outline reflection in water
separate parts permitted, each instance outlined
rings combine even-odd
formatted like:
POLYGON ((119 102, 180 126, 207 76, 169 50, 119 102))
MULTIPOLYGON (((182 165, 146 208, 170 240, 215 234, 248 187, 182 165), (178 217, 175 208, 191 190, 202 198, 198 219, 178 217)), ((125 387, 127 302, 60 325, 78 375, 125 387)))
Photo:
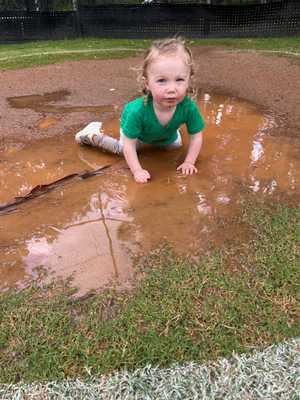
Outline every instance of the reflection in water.
POLYGON ((106 220, 104 212, 101 197, 101 193, 99 196, 100 208, 100 210, 102 218, 103 225, 105 229, 106 234, 108 239, 109 248, 111 256, 112 265, 114 270, 114 277, 117 278, 119 277, 118 270, 116 260, 114 253, 113 246, 113 242, 110 233, 108 225, 106 224, 106 220))
MULTIPOLYGON (((142 164, 151 171, 152 181, 145 185, 139 185, 134 182, 126 168, 108 170, 106 174, 71 184, 21 206, 16 213, 1 217, 0 231, 1 257, 0 279, 2 289, 12 286, 20 286, 37 274, 36 269, 41 266, 54 276, 66 277, 73 274, 74 285, 79 286, 81 293, 113 283, 121 286, 128 283, 133 274, 130 257, 140 252, 144 252, 166 239, 180 251, 196 252, 219 240, 226 233, 217 231, 216 221, 219 217, 236 215, 244 195, 240 187, 246 187, 258 196, 270 196, 283 191, 288 194, 293 194, 299 186, 299 143, 292 139, 269 137, 268 132, 277 125, 271 116, 262 114, 251 104, 222 96, 204 94, 198 102, 207 123, 203 148, 197 165, 199 173, 193 176, 182 176, 175 171, 184 156, 187 144, 187 135, 183 131, 184 149, 172 152, 150 149, 141 155, 142 164)), ((16 196, 24 195, 38 184, 46 184, 73 173, 110 164, 125 165, 123 160, 114 156, 102 153, 96 149, 77 145, 72 135, 58 138, 40 140, 24 148, 6 148, 1 155, 0 185, 0 203, 7 202, 16 196)), ((116 118, 104 121, 104 129, 116 135, 120 127, 116 118)))
POLYGON ((251 158, 253 163, 257 162, 263 155, 264 153, 263 146, 261 142, 262 141, 258 139, 253 141, 253 149, 251 154, 251 158))

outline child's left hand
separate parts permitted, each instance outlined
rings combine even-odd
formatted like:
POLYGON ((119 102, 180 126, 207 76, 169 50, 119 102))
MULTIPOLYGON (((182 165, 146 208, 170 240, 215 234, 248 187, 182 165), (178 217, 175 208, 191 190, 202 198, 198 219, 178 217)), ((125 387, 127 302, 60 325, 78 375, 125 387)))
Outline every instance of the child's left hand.
POLYGON ((194 164, 187 162, 183 162, 177 169, 177 171, 180 171, 180 169, 182 173, 186 175, 191 175, 198 172, 197 168, 194 165, 194 164))

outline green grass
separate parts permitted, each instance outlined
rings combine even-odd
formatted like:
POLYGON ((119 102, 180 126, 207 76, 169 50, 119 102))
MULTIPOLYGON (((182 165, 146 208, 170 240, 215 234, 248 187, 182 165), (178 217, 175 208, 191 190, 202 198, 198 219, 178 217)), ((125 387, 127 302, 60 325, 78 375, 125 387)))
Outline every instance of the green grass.
MULTIPOLYGON (((15 69, 55 63, 73 60, 92 59, 121 58, 133 55, 139 54, 141 50, 147 48, 152 41, 148 40, 110 39, 85 38, 87 39, 80 39, 52 41, 41 41, 18 44, 0 45, 0 69, 15 69)), ((249 39, 204 39, 190 40, 188 43, 199 46, 221 46, 233 49, 246 49, 272 51, 278 51, 284 53, 291 53, 300 54, 300 37, 289 37, 287 38, 249 39)))
POLYGON ((201 362, 231 355, 233 351, 240 353, 298 336, 300 332, 300 317, 299 222, 300 208, 272 207, 263 209, 247 207, 238 223, 249 226, 251 239, 246 243, 231 243, 214 254, 202 259, 197 263, 178 256, 166 245, 140 260, 138 271, 145 275, 132 293, 123 294, 111 292, 96 295, 84 301, 70 302, 71 289, 66 285, 41 288, 33 287, 18 293, 0 294, 0 382, 10 382, 44 380, 60 380, 66 378, 85 378, 90 374, 105 374, 122 368, 135 369, 149 364, 163 366, 190 361, 201 362))
POLYGON ((149 41, 141 40, 137 40, 122 39, 118 40, 110 39, 102 39, 91 38, 87 39, 62 40, 54 41, 41 41, 18 44, 0 45, 0 69, 16 69, 41 65, 51 64, 66 61, 70 61, 88 59, 105 59, 122 58, 137 54, 141 49, 145 48, 149 45, 149 41))
POLYGON ((11 385, 6 384, 0 385, 0 399, 5 400, 81 400, 85 399, 92 400, 106 399, 115 400, 125 399, 136 400, 146 399, 165 400, 175 400, 190 399, 197 400, 236 399, 280 399, 299 400, 300 387, 299 376, 300 371, 299 360, 299 352, 300 338, 287 340, 276 345, 270 346, 259 352, 255 351, 250 354, 233 355, 228 359, 220 359, 213 363, 199 364, 193 362, 182 365, 174 364, 169 368, 160 368, 148 366, 132 371, 123 370, 107 376, 90 376, 84 380, 80 379, 44 382, 22 383, 11 385))
POLYGON ((237 38, 235 39, 197 40, 193 41, 198 45, 213 45, 222 46, 235 49, 245 49, 273 51, 278 51, 296 53, 300 55, 300 36, 293 37, 271 38, 249 38, 241 39, 237 38))

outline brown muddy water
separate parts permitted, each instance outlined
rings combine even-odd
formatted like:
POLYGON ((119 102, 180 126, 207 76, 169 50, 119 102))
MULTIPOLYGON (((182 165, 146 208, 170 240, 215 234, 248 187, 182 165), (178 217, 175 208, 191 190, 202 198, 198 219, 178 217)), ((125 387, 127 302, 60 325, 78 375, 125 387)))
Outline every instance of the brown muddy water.
MULTIPOLYGON (((240 212, 245 194, 250 192, 267 200, 278 193, 293 194, 299 186, 300 163, 299 158, 299 145, 284 137, 272 137, 269 133, 277 125, 273 116, 262 113, 253 105, 235 98, 205 94, 198 101, 207 125, 204 135, 204 145, 197 165, 199 171, 197 175, 184 176, 176 172, 176 167, 183 159, 187 144, 187 136, 184 131, 184 149, 172 152, 150 149, 140 155, 143 166, 151 172, 152 178, 150 183, 142 185, 134 182, 123 160, 87 146, 81 146, 75 143, 73 134, 67 132, 61 137, 39 140, 25 147, 17 144, 4 147, 0 154, 0 205, 9 202, 16 197, 25 195, 38 185, 50 183, 70 174, 99 168, 105 165, 115 165, 102 175, 83 180, 73 181, 53 191, 19 206, 15 212, 0 216, 0 289, 5 290, 11 287, 22 288, 43 271, 50 277, 65 279, 72 274, 74 286, 79 287, 79 295, 113 284, 119 287, 128 287, 133 276, 133 256, 145 253, 165 240, 171 243, 178 251, 193 254, 210 247, 218 246, 227 236, 240 234, 218 227, 218 221, 223 218, 235 216, 240 212)), ((118 135, 118 118, 104 120, 104 131, 118 135)), ((55 113, 39 121, 38 129, 50 129, 56 122, 55 113)), ((34 105, 45 106, 50 99, 34 98, 34 105)), ((11 104, 21 107, 22 103, 15 102, 10 98, 11 104)), ((114 107, 106 106, 108 111, 114 107)))

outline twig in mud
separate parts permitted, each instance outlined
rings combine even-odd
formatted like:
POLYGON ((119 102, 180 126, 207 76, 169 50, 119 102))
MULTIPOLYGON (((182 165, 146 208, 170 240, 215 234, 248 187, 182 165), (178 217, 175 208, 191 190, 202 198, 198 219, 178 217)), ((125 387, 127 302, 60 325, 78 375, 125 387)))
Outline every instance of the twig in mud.
POLYGON ((107 168, 111 168, 116 164, 109 164, 111 165, 106 165, 98 169, 89 171, 85 171, 68 175, 60 179, 49 184, 44 184, 35 186, 29 193, 24 196, 17 197, 12 201, 6 204, 0 205, 0 216, 8 214, 17 211, 17 206, 28 201, 41 196, 53 190, 58 187, 64 186, 66 184, 79 179, 85 179, 89 178, 93 176, 102 175, 107 168))

